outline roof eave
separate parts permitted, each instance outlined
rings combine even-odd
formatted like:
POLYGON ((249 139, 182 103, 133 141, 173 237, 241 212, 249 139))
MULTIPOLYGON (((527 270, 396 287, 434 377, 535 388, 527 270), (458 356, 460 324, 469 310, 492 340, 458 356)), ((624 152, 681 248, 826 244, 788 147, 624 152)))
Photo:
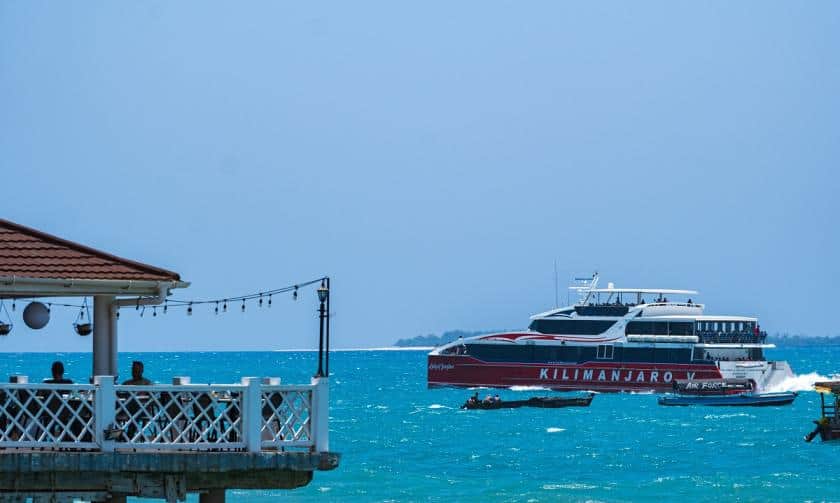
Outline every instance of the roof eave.
POLYGON ((170 280, 135 280, 83 279, 35 278, 15 276, 0 276, 0 297, 60 297, 102 295, 132 295, 136 296, 149 295, 158 295, 162 288, 172 289, 177 288, 185 288, 189 286, 189 282, 170 280))

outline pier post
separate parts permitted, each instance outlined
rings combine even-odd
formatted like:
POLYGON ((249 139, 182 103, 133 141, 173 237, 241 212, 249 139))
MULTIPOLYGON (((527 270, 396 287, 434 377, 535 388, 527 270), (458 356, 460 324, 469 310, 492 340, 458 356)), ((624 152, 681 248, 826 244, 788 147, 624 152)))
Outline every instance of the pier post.
POLYGON ((315 386, 312 399, 313 431, 314 448, 316 452, 329 452, 329 381, 328 377, 314 377, 310 383, 315 386))
POLYGON ((262 440, 261 436, 262 416, 260 378, 254 377, 244 377, 240 380, 246 387, 243 394, 243 433, 246 445, 247 452, 260 452, 262 440))
POLYGON ((115 423, 115 410, 116 396, 114 386, 114 376, 104 375, 98 375, 94 377, 94 384, 96 387, 94 408, 95 406, 95 440, 103 452, 113 452, 115 448, 115 444, 114 440, 107 437, 105 432, 106 428, 110 428, 115 423))

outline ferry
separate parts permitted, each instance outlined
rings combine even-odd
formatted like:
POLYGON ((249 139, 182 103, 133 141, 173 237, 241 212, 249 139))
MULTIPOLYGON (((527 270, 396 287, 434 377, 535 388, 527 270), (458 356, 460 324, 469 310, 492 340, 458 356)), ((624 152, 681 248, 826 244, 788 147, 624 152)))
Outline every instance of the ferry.
POLYGON ((694 301, 699 292, 693 290, 616 288, 611 282, 604 288, 598 288, 599 277, 597 273, 590 277, 578 280, 570 289, 580 297, 577 303, 533 315, 528 330, 484 335, 460 339, 434 349, 428 356, 427 386, 481 387, 504 388, 516 386, 533 386, 557 390, 585 390, 615 392, 669 392, 676 380, 721 379, 747 379, 756 393, 771 388, 793 374, 787 362, 765 360, 764 351, 776 347, 766 342, 766 335, 755 317, 706 315, 704 305, 694 301))

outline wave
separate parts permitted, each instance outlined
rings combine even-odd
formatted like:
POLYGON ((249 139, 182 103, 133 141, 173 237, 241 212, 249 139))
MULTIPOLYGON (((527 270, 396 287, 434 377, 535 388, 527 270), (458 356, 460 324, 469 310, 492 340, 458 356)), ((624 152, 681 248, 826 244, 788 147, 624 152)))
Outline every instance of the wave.
POLYGON ((557 433, 565 431, 565 428, 551 427, 550 427, 546 429, 547 434, 548 433, 557 433))
POLYGON ((510 387, 509 386, 509 390, 514 391, 547 391, 551 389, 540 386, 525 386, 515 385, 510 387))
POLYGON ((764 391, 769 392, 803 391, 812 390, 815 382, 822 381, 828 381, 832 379, 816 372, 811 372, 806 374, 800 374, 789 377, 786 378, 774 386, 769 387, 764 391))

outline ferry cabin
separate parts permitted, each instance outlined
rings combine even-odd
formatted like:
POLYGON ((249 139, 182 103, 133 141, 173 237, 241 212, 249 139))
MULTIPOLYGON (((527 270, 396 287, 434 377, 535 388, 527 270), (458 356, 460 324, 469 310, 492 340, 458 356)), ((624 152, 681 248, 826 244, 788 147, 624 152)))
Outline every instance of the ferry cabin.
POLYGON ((530 332, 493 335, 452 345, 442 350, 441 355, 453 354, 470 355, 487 362, 504 361, 543 363, 582 363, 601 360, 620 362, 679 363, 733 361, 764 361, 763 349, 772 345, 763 344, 767 333, 756 332, 757 323, 754 318, 734 317, 705 317, 694 318, 673 316, 649 318, 627 322, 621 338, 609 333, 619 319, 557 319, 539 318, 534 320, 529 327, 530 332), (523 337, 529 339, 523 344, 509 344, 523 337), (558 341, 553 337, 540 337, 536 334, 563 337, 558 341))

